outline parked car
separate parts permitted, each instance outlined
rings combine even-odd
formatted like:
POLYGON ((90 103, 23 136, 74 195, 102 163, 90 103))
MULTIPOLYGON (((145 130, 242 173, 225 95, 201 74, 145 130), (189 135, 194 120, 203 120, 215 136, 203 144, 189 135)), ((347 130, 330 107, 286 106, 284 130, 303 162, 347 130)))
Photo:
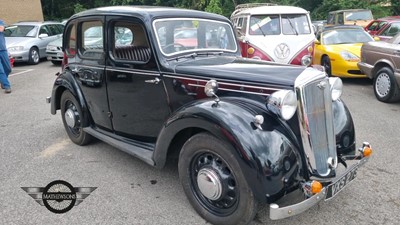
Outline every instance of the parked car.
POLYGON ((48 43, 58 38, 62 35, 63 29, 63 24, 56 22, 20 22, 12 25, 6 28, 4 32, 5 37, 7 46, 9 52, 16 62, 26 62, 30 64, 38 64, 41 58, 46 57, 46 48, 48 43))
POLYGON ((65 56, 63 71, 56 77, 51 96, 46 99, 51 105, 51 113, 55 114, 59 110, 67 133, 71 140, 78 145, 86 145, 95 137, 135 156, 152 166, 162 168, 171 157, 179 155, 178 170, 183 189, 194 209, 206 220, 213 224, 246 224, 253 219, 259 202, 270 204, 270 218, 279 219, 299 214, 324 199, 331 199, 354 178, 356 171, 366 162, 371 151, 369 144, 364 143, 356 154, 355 130, 351 115, 344 102, 340 98, 342 84, 340 78, 328 78, 324 72, 311 67, 293 66, 252 59, 242 58, 230 21, 223 16, 199 11, 160 7, 121 6, 87 10, 72 16, 66 25, 63 42, 65 56), (175 33, 188 25, 197 30, 197 48, 187 48, 186 43, 176 43, 175 33), (121 29, 129 29, 134 37, 130 45, 118 45, 115 32, 121 29), (99 26, 103 30, 99 46, 88 44, 92 41, 84 35, 86 31, 99 26), (295 196, 302 198, 297 201, 295 196))
POLYGON ((364 44, 361 49, 361 60, 358 64, 360 70, 366 74, 368 78, 373 79, 373 87, 376 98, 380 101, 385 102, 395 102, 400 100, 400 60, 400 34, 387 41, 381 42, 369 42, 364 44))
POLYGON ((286 6, 281 6, 268 3, 253 3, 251 4, 242 4, 238 5, 232 14, 231 19, 237 32, 237 37, 241 47, 243 57, 272 61, 280 63, 309 66, 312 61, 312 54, 314 46, 315 35, 308 11, 300 7, 286 6))
POLYGON ((357 64, 360 60, 360 51, 362 44, 371 41, 375 40, 359 26, 341 25, 337 26, 332 26, 326 27, 316 35, 317 40, 315 46, 313 62, 315 64, 319 64, 323 66, 328 76, 333 76, 353 78, 365 78, 366 76, 358 68, 357 64))
POLYGON ((328 12, 327 25, 356 25, 364 27, 374 20, 371 10, 367 9, 346 9, 344 10, 339 10, 328 12))
POLYGON ((63 58, 64 54, 62 51, 62 37, 60 37, 55 40, 49 43, 46 48, 46 52, 47 60, 51 61, 54 65, 61 65, 63 58))
POLYGON ((365 27, 365 29, 371 36, 380 38, 378 39, 380 40, 386 40, 390 39, 398 33, 400 32, 400 16, 391 16, 389 17, 381 18, 373 21, 365 27))

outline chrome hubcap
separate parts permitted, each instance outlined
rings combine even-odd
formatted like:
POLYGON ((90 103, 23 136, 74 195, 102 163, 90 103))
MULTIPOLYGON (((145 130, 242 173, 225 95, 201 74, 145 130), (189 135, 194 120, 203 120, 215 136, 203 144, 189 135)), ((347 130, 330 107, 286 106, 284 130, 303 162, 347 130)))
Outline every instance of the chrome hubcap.
POLYGON ((376 79, 376 86, 375 86, 377 94, 381 97, 383 97, 387 96, 390 90, 390 88, 391 84, 389 75, 385 73, 381 73, 376 79))
POLYGON ((197 178, 197 181, 198 187, 201 193, 206 197, 211 200, 216 200, 220 198, 222 194, 222 184, 220 179, 216 172, 211 169, 205 168, 204 168, 199 171, 197 178))
POLYGON ((74 111, 71 109, 67 109, 67 111, 65 113, 65 119, 66 123, 70 128, 74 128, 76 124, 76 119, 74 111))
POLYGON ((39 55, 37 51, 32 51, 32 58, 34 62, 38 62, 39 60, 39 55))

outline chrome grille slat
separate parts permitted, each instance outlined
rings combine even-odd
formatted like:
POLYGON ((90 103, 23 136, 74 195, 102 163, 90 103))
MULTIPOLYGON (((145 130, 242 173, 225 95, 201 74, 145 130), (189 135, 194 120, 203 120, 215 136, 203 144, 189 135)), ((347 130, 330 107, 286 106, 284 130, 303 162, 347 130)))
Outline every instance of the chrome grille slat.
POLYGON ((331 169, 328 163, 328 159, 331 158, 337 163, 337 158, 333 121, 332 102, 328 78, 323 75, 314 76, 310 78, 310 73, 307 78, 304 73, 304 76, 300 76, 296 82, 295 87, 299 105, 298 116, 300 124, 300 130, 302 138, 302 142, 307 159, 309 172, 314 176, 325 177, 331 175, 331 169))

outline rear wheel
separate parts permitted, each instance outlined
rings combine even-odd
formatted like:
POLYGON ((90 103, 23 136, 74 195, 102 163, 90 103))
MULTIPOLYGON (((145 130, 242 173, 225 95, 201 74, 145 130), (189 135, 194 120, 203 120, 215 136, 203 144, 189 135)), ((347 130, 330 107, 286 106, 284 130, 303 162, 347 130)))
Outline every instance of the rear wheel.
POLYGON ((380 101, 385 102, 394 102, 400 100, 400 97, 399 88, 394 77, 393 71, 389 68, 388 67, 384 67, 379 70, 375 76, 373 85, 376 98, 380 101))
POLYGON ((330 78, 332 75, 331 62, 329 56, 323 56, 321 60, 321 64, 325 69, 325 71, 330 78))
POLYGON ((79 103, 73 95, 68 91, 64 91, 61 97, 61 110, 62 120, 66 131, 70 139, 75 143, 79 145, 86 145, 92 140, 92 136, 85 132, 82 125, 83 123, 82 110, 79 103))
POLYGON ((39 51, 38 50, 36 47, 32 47, 29 52, 29 55, 28 64, 32 64, 34 65, 39 63, 40 59, 39 51))
POLYGON ((230 145, 222 141, 207 133, 200 133, 190 138, 184 145, 181 151, 178 164, 180 181, 187 196, 194 209, 206 220, 214 224, 248 224, 254 217, 257 210, 257 202, 242 172, 237 159, 233 156, 232 151, 234 151, 230 145))

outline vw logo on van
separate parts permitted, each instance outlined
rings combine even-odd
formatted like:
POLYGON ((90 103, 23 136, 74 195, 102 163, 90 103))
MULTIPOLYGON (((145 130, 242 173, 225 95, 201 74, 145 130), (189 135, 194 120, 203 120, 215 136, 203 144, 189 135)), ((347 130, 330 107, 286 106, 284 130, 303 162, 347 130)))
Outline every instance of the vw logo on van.
POLYGON ((274 51, 275 56, 280 59, 284 59, 288 57, 290 53, 290 49, 288 45, 284 43, 280 43, 279 46, 278 44, 274 51))

